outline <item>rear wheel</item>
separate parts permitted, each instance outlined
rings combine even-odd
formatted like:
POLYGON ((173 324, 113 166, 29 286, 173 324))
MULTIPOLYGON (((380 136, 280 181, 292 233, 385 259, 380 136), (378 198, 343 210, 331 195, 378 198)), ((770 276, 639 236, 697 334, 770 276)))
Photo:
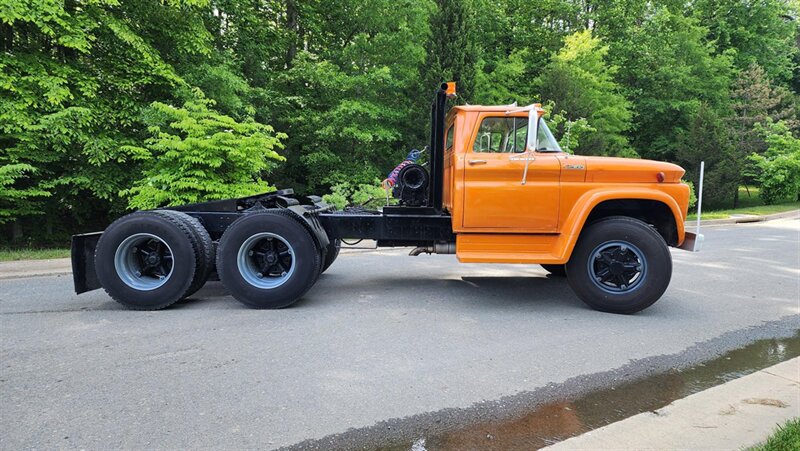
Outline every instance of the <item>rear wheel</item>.
POLYGON ((321 268, 320 252, 314 240, 306 228, 295 219, 279 212, 262 212, 249 214, 234 222, 221 237, 217 253, 217 271, 223 284, 237 300, 253 308, 282 308, 293 304, 315 283, 321 268))
POLYGON ((338 256, 340 249, 341 245, 341 241, 337 238, 329 241, 326 254, 322 268, 322 272, 326 271, 334 262, 338 256))
POLYGON ((616 313, 634 313, 649 307, 662 296, 670 282, 672 269, 671 255, 664 239, 652 228, 642 221, 626 217, 610 217, 592 224, 583 232, 567 265, 568 281, 578 297, 594 309, 616 313))
POLYGON ((562 264, 542 264, 541 267, 554 276, 562 277, 566 277, 566 265, 562 264))
POLYGON ((184 297, 189 297, 200 289, 205 284, 214 268, 215 260, 214 246, 210 236, 199 220, 185 213, 172 210, 155 210, 151 213, 169 216, 181 221, 186 225, 190 232, 190 237, 193 246, 199 257, 199 263, 197 268, 191 285, 184 297))
POLYGON ((100 284, 111 297, 128 308, 142 310, 153 310, 167 307, 186 296, 196 276, 196 270, 201 264, 201 258, 194 245, 191 231, 184 222, 175 217, 148 211, 134 213, 118 219, 107 228, 98 242, 95 255, 95 267, 100 284))

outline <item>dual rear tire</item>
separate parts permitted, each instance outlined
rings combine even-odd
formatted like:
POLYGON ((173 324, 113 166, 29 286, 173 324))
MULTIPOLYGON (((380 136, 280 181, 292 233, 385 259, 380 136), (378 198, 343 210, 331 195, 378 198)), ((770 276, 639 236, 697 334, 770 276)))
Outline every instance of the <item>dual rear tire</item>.
POLYGON ((247 214, 238 219, 225 231, 215 251, 214 244, 205 228, 197 219, 181 212, 168 210, 153 210, 133 213, 117 220, 108 227, 98 242, 95 255, 96 272, 101 285, 112 298, 128 308, 139 310, 155 310, 167 307, 193 294, 202 287, 215 267, 222 283, 236 299, 252 308, 284 308, 295 302, 313 286, 320 274, 332 264, 338 254, 339 243, 335 240, 327 245, 324 253, 310 231, 290 211, 274 210, 247 214))
POLYGON ((164 210, 138 212, 122 217, 109 226, 98 241, 95 254, 95 266, 98 280, 107 293, 115 300, 126 307, 137 310, 155 310, 164 308, 192 295, 203 286, 213 268, 214 260, 214 249, 210 236, 198 220, 184 213, 164 210))
POLYGON ((278 210, 248 214, 235 221, 224 233, 219 243, 217 257, 217 270, 223 284, 237 300, 252 308, 267 309, 284 308, 294 303, 313 286, 323 269, 323 257, 313 236, 302 224, 288 213, 278 210))

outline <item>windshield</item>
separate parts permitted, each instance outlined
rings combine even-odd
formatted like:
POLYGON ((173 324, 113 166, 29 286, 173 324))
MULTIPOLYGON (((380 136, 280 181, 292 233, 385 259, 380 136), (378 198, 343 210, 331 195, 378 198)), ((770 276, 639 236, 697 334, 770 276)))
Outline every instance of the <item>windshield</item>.
POLYGON ((540 118, 538 124, 536 151, 543 152, 563 152, 557 141, 547 126, 543 118, 540 118))

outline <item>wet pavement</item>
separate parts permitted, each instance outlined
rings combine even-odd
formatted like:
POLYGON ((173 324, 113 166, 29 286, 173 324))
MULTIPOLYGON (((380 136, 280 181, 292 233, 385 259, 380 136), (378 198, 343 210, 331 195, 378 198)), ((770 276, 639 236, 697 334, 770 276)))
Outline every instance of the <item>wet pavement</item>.
MULTIPOLYGON (((521 415, 501 420, 472 423, 443 432, 436 432, 380 445, 369 443, 363 447, 387 450, 407 450, 424 446, 428 451, 443 450, 510 450, 537 449, 615 422, 643 412, 654 411, 676 400, 757 371, 800 355, 800 332, 789 338, 761 340, 708 361, 683 369, 674 369, 637 380, 586 393, 575 398, 542 404, 521 415)), ((349 444, 359 447, 357 442, 349 444)))

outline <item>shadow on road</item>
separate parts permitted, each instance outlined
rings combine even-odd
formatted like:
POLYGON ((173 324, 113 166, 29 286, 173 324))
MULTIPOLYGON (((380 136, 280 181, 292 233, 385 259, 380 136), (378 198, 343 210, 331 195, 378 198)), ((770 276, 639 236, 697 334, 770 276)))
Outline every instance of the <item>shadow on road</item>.
MULTIPOLYGON (((379 306, 428 307, 434 304, 445 304, 451 308, 462 306, 471 309, 477 308, 500 309, 514 307, 529 310, 540 310, 544 308, 569 306, 580 308, 585 308, 570 289, 565 278, 549 276, 464 276, 456 278, 411 278, 400 276, 385 276, 355 280, 351 277, 337 274, 324 274, 313 288, 299 301, 288 309, 326 308, 349 303, 358 303, 379 306)), ((180 302, 170 308, 218 308, 225 309, 246 307, 235 300, 220 282, 211 282, 189 299, 180 302)))

